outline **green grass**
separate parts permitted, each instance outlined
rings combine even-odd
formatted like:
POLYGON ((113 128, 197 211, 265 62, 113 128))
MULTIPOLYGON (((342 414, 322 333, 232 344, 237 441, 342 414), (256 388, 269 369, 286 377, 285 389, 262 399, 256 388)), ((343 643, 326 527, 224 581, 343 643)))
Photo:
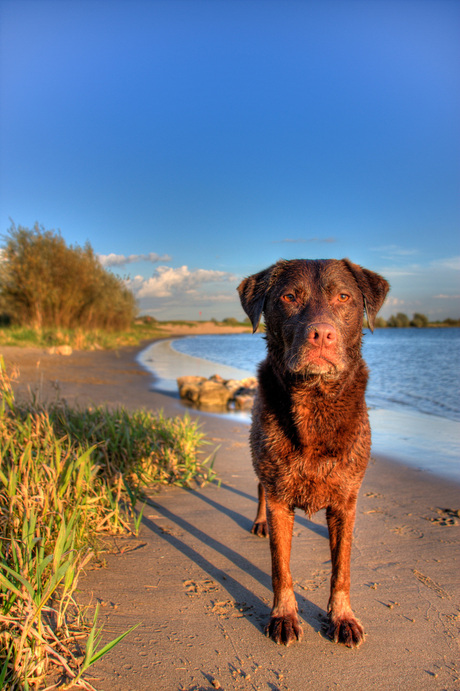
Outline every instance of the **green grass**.
POLYGON ((27 347, 50 347, 62 345, 68 345, 77 350, 113 349, 120 347, 139 344, 143 340, 165 337, 169 334, 167 327, 161 329, 155 324, 134 323, 129 330, 121 331, 109 331, 101 329, 84 330, 80 329, 61 329, 51 328, 35 329, 28 327, 12 325, 0 327, 0 345, 27 347))
MULTIPOLYGON (((160 322, 141 318, 134 321, 130 329, 123 331, 112 331, 101 329, 86 330, 79 328, 72 329, 56 328, 48 328, 36 329, 29 327, 14 325, 0 325, 0 345, 42 347, 50 347, 62 345, 69 345, 76 350, 114 349, 125 346, 138 345, 141 341, 168 337, 175 327, 184 325, 191 328, 203 322, 193 322, 176 320, 160 322)), ((249 327, 246 322, 237 322, 237 320, 225 320, 221 322, 214 320, 215 325, 222 326, 249 327)))
POLYGON ((142 514, 135 515, 134 508, 146 485, 176 484, 187 487, 197 482, 202 484, 215 478, 210 459, 202 460, 203 435, 196 424, 186 417, 169 418, 144 411, 109 410, 105 408, 75 409, 59 402, 45 409, 34 400, 20 404, 16 402, 11 382, 0 357, 0 688, 17 689, 44 688, 46 679, 54 671, 64 675, 69 682, 91 689, 81 676, 87 668, 127 633, 98 651, 97 610, 92 622, 86 621, 84 610, 77 606, 74 596, 81 570, 99 548, 103 535, 136 530, 142 514))

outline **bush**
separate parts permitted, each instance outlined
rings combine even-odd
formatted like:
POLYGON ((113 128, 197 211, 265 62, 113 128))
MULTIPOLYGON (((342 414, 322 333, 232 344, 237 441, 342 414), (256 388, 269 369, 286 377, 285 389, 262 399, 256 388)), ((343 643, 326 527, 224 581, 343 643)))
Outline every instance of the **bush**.
POLYGON ((426 315, 418 313, 413 314, 413 318, 410 323, 411 326, 419 328, 427 327, 429 323, 428 317, 426 315))
POLYGON ((385 328, 387 327, 387 323, 385 319, 382 317, 377 317, 375 320, 375 327, 378 328, 385 328))
POLYGON ((388 327, 397 327, 402 328, 410 326, 410 321, 406 314, 402 313, 398 313, 395 318, 394 314, 388 319, 387 324, 388 327))
POLYGON ((32 230, 13 224, 6 235, 0 271, 0 303, 4 312, 20 325, 30 326, 37 330, 48 327, 119 330, 129 328, 136 313, 135 298, 119 278, 104 269, 88 243, 83 248, 68 246, 58 232, 48 231, 36 224, 32 230))

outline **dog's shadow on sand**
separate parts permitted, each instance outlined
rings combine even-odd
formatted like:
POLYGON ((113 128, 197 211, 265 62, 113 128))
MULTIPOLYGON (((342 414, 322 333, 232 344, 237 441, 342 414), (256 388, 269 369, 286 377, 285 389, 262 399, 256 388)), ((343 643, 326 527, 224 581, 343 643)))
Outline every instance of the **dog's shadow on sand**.
MULTIPOLYGON (((143 515, 142 524, 148 529, 200 567, 210 578, 229 593, 242 616, 260 631, 264 631, 270 615, 270 606, 224 568, 218 565, 221 559, 212 560, 212 552, 222 556, 254 579, 271 592, 271 578, 269 573, 261 569, 242 554, 186 520, 180 515, 180 511, 174 512, 150 498, 146 498, 146 504, 155 510, 162 517, 159 523, 143 515), (181 533, 176 534, 173 527, 160 524, 162 519, 166 519, 179 528, 181 533), (186 536, 191 536, 196 544, 192 546, 186 536), (200 545, 204 548, 201 554, 200 545)), ((316 632, 323 632, 327 613, 302 595, 296 594, 300 618, 304 620, 305 624, 316 632)), ((233 510, 221 505, 207 496, 192 490, 204 501, 224 513, 237 523, 244 531, 249 531, 252 524, 246 517, 233 510)), ((254 536, 254 540, 258 541, 261 539, 254 536)), ((229 569, 235 574, 234 569, 229 569)))
MULTIPOLYGON (((246 517, 231 510, 222 505, 216 503, 200 493, 198 493, 201 499, 211 504, 215 504, 217 508, 231 517, 244 529, 250 530, 252 526, 252 522, 246 517)), ((326 539, 330 538, 327 526, 321 525, 314 522, 301 515, 296 514, 295 518, 295 522, 313 532, 326 539)), ((257 504, 258 500, 255 496, 245 492, 225 483, 222 482, 218 484, 220 488, 234 493, 257 504)))

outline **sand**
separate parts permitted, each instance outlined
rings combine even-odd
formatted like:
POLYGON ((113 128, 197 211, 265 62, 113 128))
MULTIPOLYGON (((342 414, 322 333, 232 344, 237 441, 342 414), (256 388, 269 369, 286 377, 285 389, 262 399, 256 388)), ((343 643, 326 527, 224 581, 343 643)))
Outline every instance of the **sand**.
POLYGON ((175 323, 169 324, 166 322, 161 322, 161 328, 167 329, 172 335, 183 335, 181 336, 204 334, 224 334, 247 333, 252 333, 252 328, 249 324, 246 326, 227 326, 208 321, 210 322, 203 322, 175 323))
MULTIPOLYGON (((218 446, 215 467, 222 483, 190 491, 171 487, 149 497, 139 538, 115 541, 115 553, 107 555, 107 568, 89 570, 79 585, 81 602, 101 603, 100 617, 106 641, 140 621, 139 628, 92 668, 88 678, 101 691, 252 689, 290 691, 342 689, 369 690, 460 690, 458 639, 460 612, 459 548, 460 526, 448 511, 460 508, 460 486, 384 457, 373 458, 360 493, 352 558, 352 603, 366 630, 366 642, 356 651, 329 642, 323 631, 328 596, 330 565, 327 533, 323 512, 310 520, 298 512, 293 539, 292 570, 304 634, 303 641, 285 650, 262 635, 271 605, 269 542, 251 535, 249 531, 256 509, 256 485, 247 445, 248 426, 235 420, 192 412, 201 422, 213 449, 218 446)), ((0 349, 9 367, 15 364, 21 369, 16 388, 20 396, 37 386, 43 399, 59 395, 82 406, 103 403, 164 410, 167 415, 184 413, 176 395, 151 391, 152 376, 135 361, 140 349, 130 348, 114 352, 74 353, 69 357, 50 355, 37 349, 4 348, 0 349)))

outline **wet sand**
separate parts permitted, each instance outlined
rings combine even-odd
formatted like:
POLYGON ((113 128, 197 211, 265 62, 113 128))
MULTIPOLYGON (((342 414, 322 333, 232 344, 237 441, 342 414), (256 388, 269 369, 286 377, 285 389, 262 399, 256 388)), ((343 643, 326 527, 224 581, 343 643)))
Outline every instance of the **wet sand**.
MULTIPOLYGON (((119 551, 106 557, 108 568, 89 570, 80 587, 82 601, 101 602, 101 623, 105 624, 104 640, 109 640, 137 622, 142 624, 109 655, 92 668, 89 677, 97 689, 112 691, 254 689, 293 691, 333 689, 385 690, 460 690, 458 639, 460 612, 459 553, 460 526, 450 510, 460 509, 460 486, 385 457, 372 458, 359 498, 352 562, 352 603, 368 634, 362 648, 353 651, 333 644, 324 636, 323 627, 328 596, 330 561, 324 513, 317 514, 311 522, 298 512, 293 539, 292 570, 304 634, 304 641, 284 650, 262 635, 271 604, 269 543, 248 533, 256 510, 256 486, 247 443, 248 426, 233 419, 191 412, 202 424, 212 448, 218 447, 215 466, 222 483, 188 491, 171 487, 149 497, 139 538, 121 542, 119 551)), ((50 355, 40 350, 2 347, 1 351, 9 368, 16 364, 21 372, 15 388, 23 396, 32 387, 44 398, 62 397, 81 406, 103 403, 163 410, 169 416, 185 412, 177 396, 152 390, 152 376, 135 360, 142 347, 89 353, 74 352, 70 357, 50 355)))

